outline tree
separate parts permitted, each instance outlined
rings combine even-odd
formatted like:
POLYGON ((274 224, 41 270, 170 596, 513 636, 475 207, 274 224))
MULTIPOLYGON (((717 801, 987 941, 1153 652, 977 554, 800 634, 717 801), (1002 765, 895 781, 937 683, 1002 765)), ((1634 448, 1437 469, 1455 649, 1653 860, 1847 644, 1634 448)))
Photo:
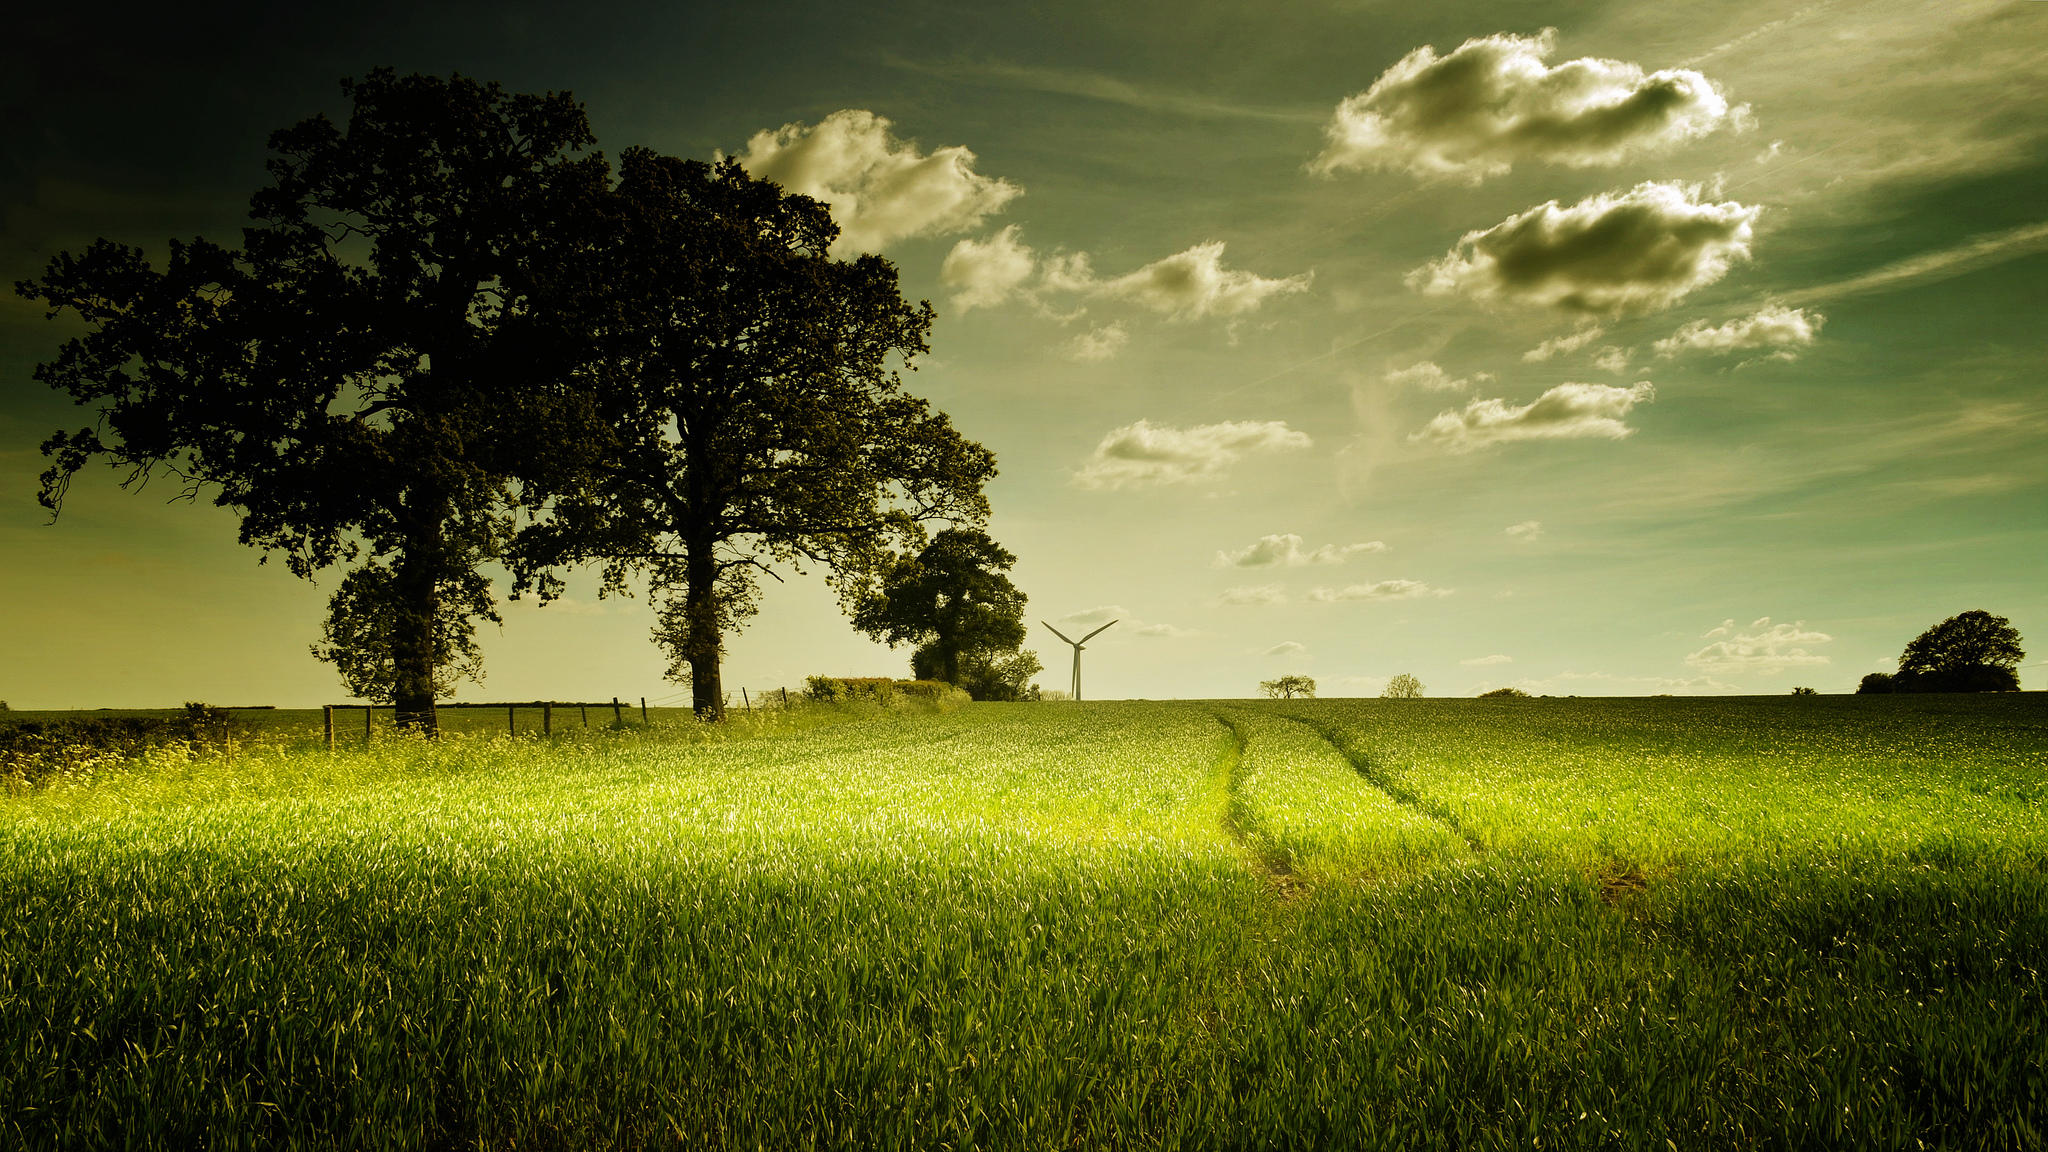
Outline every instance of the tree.
POLYGON ((1394 699, 1406 699, 1421 698, 1424 693, 1424 685, 1414 675, 1403 673, 1391 678, 1381 693, 1381 698, 1394 699))
POLYGON ((743 624, 756 608, 757 578, 775 565, 823 564, 846 605, 853 607, 891 553, 923 544, 926 522, 981 524, 989 509, 981 488, 995 473, 992 453, 959 435, 945 416, 901 390, 896 370, 924 352, 933 310, 900 297, 894 266, 874 255, 838 262, 825 254, 838 231, 824 205, 749 176, 731 159, 712 165, 634 149, 622 154, 617 179, 591 168, 571 198, 587 230, 552 271, 567 331, 590 352, 576 374, 576 390, 605 431, 558 476, 529 488, 526 499, 545 513, 522 533, 512 555, 518 587, 558 595, 560 566, 600 560, 605 591, 622 591, 631 575, 644 574, 660 606, 656 635, 672 655, 672 676, 689 681, 699 717, 723 718, 720 663, 725 633, 743 624))
POLYGON ((891 646, 908 642, 919 645, 913 660, 914 675, 963 687, 962 659, 972 654, 1016 651, 1025 639, 1025 597, 1004 574, 1017 559, 979 529, 950 528, 939 532, 917 555, 893 557, 872 588, 863 595, 852 616, 854 627, 891 646))
MULTIPOLYGON (((1036 653, 1026 650, 977 650, 961 656, 958 674, 960 678, 956 685, 966 691, 973 700, 1012 702, 1039 698, 1038 690, 1030 681, 1044 669, 1036 653)), ((913 672, 921 678, 925 675, 918 669, 918 658, 927 651, 920 648, 913 656, 913 672)))
POLYGON ((1480 693, 1478 698, 1485 699, 1493 698, 1498 699, 1526 699, 1531 695, 1526 691, 1514 686, 1505 686, 1488 691, 1480 693))
POLYGON ((1298 696, 1305 698, 1313 698, 1316 690, 1315 680, 1305 675, 1294 674, 1259 683, 1261 691, 1267 698, 1280 699, 1292 699, 1298 696))
POLYGON ((1908 692, 1961 692, 2016 691, 2020 688, 2016 669, 2025 656, 2019 632, 2005 619, 1979 609, 1956 615, 1928 629, 1906 646, 1899 661, 1899 671, 1893 680, 1894 690, 1908 692))
POLYGON ((1896 691, 1895 678, 1891 673, 1871 672, 1862 677, 1857 688, 1857 694, 1888 694, 1896 691))
POLYGON ((537 214, 544 190, 592 139, 583 110, 567 94, 513 95, 466 78, 399 77, 386 68, 341 85, 353 108, 345 128, 320 115, 272 135, 271 185, 255 193, 240 251, 203 240, 174 242, 161 271, 138 250, 99 239, 80 256, 59 254, 40 281, 17 284, 19 293, 76 315, 91 329, 36 369, 36 378, 97 409, 97 425, 50 437, 39 499, 56 517, 72 477, 97 456, 127 471, 123 486, 143 484, 156 469, 174 474, 188 500, 210 489, 217 505, 239 511, 241 542, 278 554, 298 576, 368 556, 333 596, 322 657, 338 663, 351 689, 394 701, 401 725, 433 731, 433 702, 452 672, 475 672, 474 621, 497 619, 477 564, 498 554, 508 534, 507 477, 532 446, 575 439, 543 418, 551 362, 525 256, 554 231, 537 214))

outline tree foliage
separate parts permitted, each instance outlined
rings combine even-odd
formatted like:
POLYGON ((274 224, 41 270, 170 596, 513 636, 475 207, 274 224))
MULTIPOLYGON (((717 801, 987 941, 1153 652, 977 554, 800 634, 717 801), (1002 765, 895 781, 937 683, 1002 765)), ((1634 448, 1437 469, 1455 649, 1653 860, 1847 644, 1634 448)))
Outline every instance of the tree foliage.
POLYGON ((1899 671, 1893 679, 1893 690, 1909 692, 1958 692, 2017 691, 2019 684, 2016 668, 2025 657, 2020 635, 2007 619, 1981 610, 1965 611, 1927 629, 1907 645, 1899 659, 1899 671))
MULTIPOLYGON (((1025 639, 1025 597, 1005 574, 1017 558, 978 528, 949 528, 938 533, 917 554, 893 557, 857 605, 851 619, 856 628, 891 646, 906 643, 919 645, 912 662, 915 675, 966 687, 962 660, 980 654, 983 677, 996 654, 1016 651, 1025 639)), ((1034 666, 1024 679, 1043 670, 1034 666)))
POLYGON ((1531 697, 1527 691, 1513 686, 1506 686, 1480 693, 1478 698, 1485 699, 1525 699, 1531 697))
POLYGON ((1381 698, 1394 699, 1406 699, 1421 698, 1424 693, 1424 686, 1420 680, 1411 674, 1403 673, 1391 678, 1381 693, 1381 698))
POLYGON ((1263 695, 1273 699, 1314 698, 1316 690, 1316 682, 1306 675, 1292 674, 1261 682, 1259 686, 1263 695))
POLYGON ((633 148, 622 155, 616 178, 600 165, 585 165, 562 201, 586 227, 549 270, 565 333, 589 352, 574 380, 598 432, 549 479, 529 486, 526 499, 545 514, 522 534, 512 557, 519 584, 549 598, 560 591, 560 566, 601 561, 608 592, 643 574, 661 608, 658 632, 701 717, 723 716, 719 668, 724 636, 756 610, 759 576, 778 564, 823 564, 850 608, 889 554, 923 543, 925 521, 980 524, 989 509, 980 489, 995 472, 992 454, 958 434, 945 416, 902 390, 896 369, 925 351, 932 308, 902 299, 893 265, 872 255, 848 262, 826 256, 837 229, 824 205, 750 177, 732 160, 707 165, 633 148))
POLYGON ((535 323, 531 248, 558 231, 538 216, 548 187, 592 138, 582 109, 565 94, 516 95, 464 78, 401 77, 382 69, 342 86, 353 107, 345 127, 318 115, 271 136, 270 185, 255 194, 240 250, 207 241, 172 242, 161 270, 136 249, 103 240, 53 259, 41 280, 17 285, 20 293, 77 316, 89 329, 36 370, 37 378, 96 411, 94 425, 50 437, 40 499, 55 515, 75 474, 99 457, 126 471, 124 486, 143 483, 158 470, 241 515, 241 542, 277 554, 301 577, 367 553, 371 560, 335 593, 322 655, 339 663, 347 681, 396 699, 401 722, 431 728, 434 695, 459 670, 474 620, 496 618, 477 586, 476 565, 498 554, 507 534, 507 478, 533 445, 558 440, 535 405, 557 360, 535 323))

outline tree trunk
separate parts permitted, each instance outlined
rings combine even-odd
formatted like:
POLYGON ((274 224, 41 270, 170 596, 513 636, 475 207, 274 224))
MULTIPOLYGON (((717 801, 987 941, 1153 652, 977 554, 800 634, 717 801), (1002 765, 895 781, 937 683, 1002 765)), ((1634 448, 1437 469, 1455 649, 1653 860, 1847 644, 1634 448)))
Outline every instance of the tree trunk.
POLYGON ((686 655, 690 665, 693 709, 699 720, 720 723, 726 718, 720 670, 721 644, 716 596, 716 570, 710 545, 706 543, 701 546, 691 545, 685 561, 686 655))
POLYGON ((424 498, 409 510, 416 519, 412 537, 395 567, 396 599, 392 646, 394 719, 398 729, 433 736, 439 734, 435 702, 436 647, 435 632, 440 613, 439 586, 446 548, 442 536, 444 516, 434 514, 445 507, 446 499, 424 498))

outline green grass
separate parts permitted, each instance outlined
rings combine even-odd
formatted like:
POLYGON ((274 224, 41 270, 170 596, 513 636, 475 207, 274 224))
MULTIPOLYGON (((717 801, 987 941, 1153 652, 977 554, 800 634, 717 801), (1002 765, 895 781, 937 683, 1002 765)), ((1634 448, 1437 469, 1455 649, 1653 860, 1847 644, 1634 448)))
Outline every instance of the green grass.
POLYGON ((2048 1105, 2048 700, 2008 699, 1594 700, 978 705, 946 713, 792 710, 715 731, 681 721, 647 730, 317 747, 317 727, 283 723, 224 754, 82 770, 0 802, 0 1147, 1801 1148, 2040 1148, 2048 1105))

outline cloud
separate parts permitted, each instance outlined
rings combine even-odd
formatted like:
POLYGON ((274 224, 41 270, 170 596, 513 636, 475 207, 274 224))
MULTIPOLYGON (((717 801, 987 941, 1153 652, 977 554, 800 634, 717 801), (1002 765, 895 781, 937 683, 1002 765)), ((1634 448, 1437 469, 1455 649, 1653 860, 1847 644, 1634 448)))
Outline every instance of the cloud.
POLYGON ((1719 87, 1696 70, 1674 69, 1648 73, 1633 63, 1590 56, 1550 66, 1544 63, 1556 46, 1554 28, 1530 37, 1501 34, 1470 40, 1441 58, 1430 45, 1415 49, 1381 75, 1367 91, 1340 102, 1326 128, 1327 144, 1309 168, 1322 175, 1348 169, 1400 170, 1422 178, 1442 176, 1473 183, 1509 172, 1515 163, 1529 161, 1579 168, 1614 165, 1635 154, 1694 138, 1745 118, 1746 108, 1731 108, 1719 87))
POLYGON ((993 307, 1006 301, 1028 281, 1035 270, 1035 259, 1029 247, 1021 242, 1017 225, 1010 225, 986 240, 963 239, 956 244, 942 264, 941 281, 953 294, 953 307, 963 314, 976 307, 993 307))
POLYGON ((1096 273, 1087 252, 1040 255, 1020 240, 1015 225, 982 242, 966 238, 956 243, 941 268, 942 282, 954 291, 954 305, 963 312, 975 307, 991 307, 1016 297, 1051 313, 1051 300, 1062 295, 1127 302, 1176 320, 1242 315, 1256 310, 1273 297, 1308 291, 1314 272, 1272 279, 1223 265, 1224 241, 1203 242, 1119 276, 1105 277, 1096 273))
POLYGON ((1258 309, 1270 297, 1307 291, 1313 272, 1280 279, 1266 278, 1241 270, 1223 268, 1224 241, 1209 241, 1154 262, 1126 275, 1092 283, 1086 290, 1093 295, 1132 302, 1155 312, 1178 318, 1195 318, 1213 315, 1238 315, 1258 309))
POLYGON ((1122 605, 1102 605, 1067 614, 1056 619, 1058 624, 1070 624, 1080 627, 1099 626, 1115 620, 1127 619, 1130 615, 1122 605))
POLYGON ((1540 521, 1528 520, 1506 527, 1505 534, 1518 541, 1531 542, 1541 538, 1543 531, 1543 527, 1540 521))
POLYGON ((1711 327, 1703 319, 1687 323, 1668 337, 1655 342, 1653 347, 1659 358, 1670 358, 1688 350, 1719 354, 1760 349, 1773 349, 1773 358, 1789 360, 1797 356, 1793 349, 1813 344, 1825 319, 1825 314, 1770 304, 1751 315, 1711 327))
POLYGON ((1254 544, 1238 551, 1218 551, 1215 564, 1220 567, 1257 568, 1264 567, 1295 567, 1341 563, 1352 554, 1386 551, 1386 545, 1381 540, 1341 545, 1325 545, 1312 550, 1304 550, 1302 537, 1294 534, 1265 535, 1254 544))
POLYGON ((1306 599, 1318 603, 1394 600, 1448 596, 1451 590, 1434 588, 1420 581, 1401 579, 1391 579, 1368 584, 1350 585, 1340 589, 1321 587, 1310 590, 1306 599))
POLYGON ((1075 337, 1064 346, 1065 353, 1070 359, 1086 362, 1098 362, 1113 358, 1129 340, 1129 334, 1123 322, 1118 321, 1097 327, 1075 337))
POLYGON ((1768 616, 1753 621, 1746 629, 1738 629, 1732 618, 1704 634, 1702 638, 1716 641, 1685 657, 1685 664, 1708 673, 1750 673, 1773 675, 1787 668, 1821 666, 1830 662, 1828 657, 1809 653, 1803 645, 1826 643, 1832 640, 1831 635, 1807 629, 1802 620, 1774 625, 1768 616))
POLYGON ((1287 600, 1285 591, 1279 585, 1261 585, 1263 586, 1237 587, 1224 590, 1218 598, 1220 604, 1235 606, 1260 606, 1285 604, 1287 600))
POLYGON ((1502 654, 1494 654, 1481 657, 1466 659, 1459 662, 1464 666, 1492 666, 1512 663, 1512 658, 1502 654))
POLYGON ((1618 374, 1625 373, 1629 365, 1633 349, 1624 349, 1617 346, 1609 346, 1602 349, 1592 362, 1593 366, 1602 370, 1618 374))
POLYGON ((1173 625, 1160 623, 1143 625, 1134 630, 1135 635, 1146 638, 1165 639, 1174 639, 1192 637, 1202 635, 1200 631, 1181 628, 1173 625))
POLYGON ((1462 411, 1445 410, 1408 439, 1438 444, 1458 454, 1509 441, 1588 438, 1622 439, 1634 432, 1623 419, 1635 405, 1652 401, 1655 387, 1645 380, 1626 387, 1570 382, 1553 387, 1532 403, 1516 408, 1503 399, 1479 399, 1468 403, 1462 411))
POLYGON ((1406 284, 1429 295, 1462 295, 1479 301, 1505 301, 1597 315, 1640 313, 1669 307, 1690 292, 1722 278, 1733 261, 1748 258, 1753 225, 1761 209, 1734 201, 1700 202, 1698 186, 1645 182, 1626 192, 1596 194, 1565 208, 1554 200, 1519 213, 1486 230, 1466 233, 1449 253, 1410 272, 1406 284))
POLYGON ((1787 298, 1796 304, 1884 291, 1898 285, 1952 278, 2048 247, 2048 220, 1983 235, 1951 248, 1918 254, 1855 277, 1790 293, 1787 298))
POLYGON ((1463 391, 1473 382, 1468 378, 1453 378, 1438 365, 1430 361, 1421 361, 1407 367, 1389 372, 1383 378, 1386 383, 1403 387, 1417 387, 1427 391, 1463 391))
POLYGON ((1299 642, 1291 641, 1284 641, 1265 650, 1261 654, 1267 657, 1290 657, 1303 655, 1308 651, 1307 647, 1299 642))
POLYGON ((1576 351, 1603 335, 1606 329, 1603 325, 1594 324, 1582 326, 1567 334, 1547 339, 1534 348, 1524 353, 1521 359, 1525 362, 1541 362, 1576 351))
POLYGON ((1107 433, 1084 466, 1074 474, 1073 481, 1079 487, 1098 490, 1192 482, 1219 477, 1246 453, 1285 451, 1310 447, 1311 438, 1279 421, 1235 421, 1181 428, 1153 427, 1144 419, 1107 433))
POLYGON ((914 144, 894 137, 890 121, 867 110, 847 109, 832 113, 814 127, 795 123, 755 134, 737 159, 750 174, 827 203, 843 232, 833 246, 834 255, 878 251, 903 238, 970 231, 1023 192, 1017 185, 974 172, 975 153, 957 144, 921 153, 914 144))

